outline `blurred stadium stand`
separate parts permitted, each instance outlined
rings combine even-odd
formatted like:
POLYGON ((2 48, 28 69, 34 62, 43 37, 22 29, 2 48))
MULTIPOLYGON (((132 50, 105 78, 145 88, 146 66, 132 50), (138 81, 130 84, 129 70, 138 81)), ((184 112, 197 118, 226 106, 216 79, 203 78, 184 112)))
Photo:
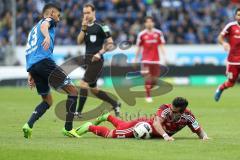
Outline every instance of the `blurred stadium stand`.
MULTIPOLYGON (((111 26, 114 39, 118 42, 125 40, 129 40, 135 42, 137 33, 142 29, 143 21, 143 17, 147 15, 153 15, 156 22, 156 27, 162 29, 165 35, 168 44, 203 44, 216 43, 216 38, 217 34, 224 24, 232 18, 236 5, 233 4, 228 0, 152 0, 94 0, 90 1, 96 6, 97 12, 97 19, 106 22, 111 26)), ((82 7, 84 3, 89 2, 86 0, 63 0, 59 2, 63 8, 62 21, 58 26, 58 33, 56 39, 56 45, 69 45, 76 44, 76 37, 81 25, 82 7)), ((33 24, 37 22, 40 17, 38 16, 45 2, 50 0, 17 0, 16 3, 17 11, 16 15, 17 35, 17 45, 25 45, 28 33, 33 24)), ((5 38, 9 41, 10 33, 9 23, 10 17, 7 7, 9 9, 9 1, 5 0, 0 2, 2 7, 0 9, 1 17, 0 24, 0 37, 1 41, 5 38), (5 13, 3 10, 4 7, 5 13)))
MULTIPOLYGON (((214 75, 224 75, 224 67, 226 54, 221 47, 217 45, 216 39, 218 34, 225 24, 233 20, 234 11, 239 5, 237 0, 140 0, 0 0, 0 66, 21 66, 21 71, 25 73, 24 68, 25 55, 24 51, 28 33, 33 25, 39 20, 41 11, 45 3, 50 2, 59 2, 63 10, 61 23, 57 25, 57 35, 55 41, 56 46, 54 50, 54 58, 59 65, 66 59, 84 52, 83 46, 76 48, 76 38, 77 34, 80 30, 83 4, 88 2, 92 3, 96 6, 97 14, 97 19, 108 24, 111 28, 113 37, 116 43, 119 43, 127 40, 135 44, 137 35, 143 28, 143 20, 146 15, 150 15, 154 17, 155 21, 155 26, 163 31, 167 44, 166 48, 169 62, 168 66, 172 69, 168 76, 183 76, 182 72, 186 76, 194 74, 214 75), (210 74, 209 69, 214 71, 210 74)), ((110 61, 113 54, 123 53, 127 55, 130 60, 135 56, 135 48, 134 46, 129 50, 117 50, 112 53, 104 55, 106 60, 105 67, 109 67, 110 61)), ((5 73, 6 68, 2 67, 3 72, 0 73, 5 73)), ((102 75, 107 77, 107 71, 102 75)), ((28 76, 24 73, 24 77, 28 76)), ((16 67, 18 70, 20 67, 16 67)))

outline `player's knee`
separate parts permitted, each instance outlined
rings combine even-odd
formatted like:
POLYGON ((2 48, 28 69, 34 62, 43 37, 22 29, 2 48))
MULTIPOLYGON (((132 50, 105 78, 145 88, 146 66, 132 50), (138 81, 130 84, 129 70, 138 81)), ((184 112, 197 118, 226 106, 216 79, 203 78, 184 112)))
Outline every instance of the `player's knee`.
POLYGON ((42 100, 46 102, 49 106, 49 107, 52 106, 53 102, 52 97, 48 96, 42 96, 42 100))
POLYGON ((78 92, 77 89, 72 89, 70 93, 71 96, 78 96, 78 92))
POLYGON ((80 87, 84 89, 88 89, 89 87, 88 83, 82 80, 80 83, 80 87))
POLYGON ((49 100, 51 101, 47 101, 47 102, 49 106, 49 107, 53 105, 53 100, 49 100))
POLYGON ((78 92, 77 88, 72 85, 67 85, 69 86, 66 86, 63 88, 65 92, 69 95, 74 96, 78 96, 78 92))

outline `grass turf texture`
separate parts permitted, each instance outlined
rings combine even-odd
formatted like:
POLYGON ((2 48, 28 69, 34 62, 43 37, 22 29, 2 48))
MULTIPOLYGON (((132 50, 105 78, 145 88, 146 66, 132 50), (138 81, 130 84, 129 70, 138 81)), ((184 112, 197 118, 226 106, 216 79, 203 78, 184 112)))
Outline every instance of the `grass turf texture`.
MULTIPOLYGON (((190 103, 189 107, 197 117, 200 123, 212 139, 210 141, 204 142, 198 139, 197 136, 191 133, 190 129, 186 128, 174 135, 175 142, 166 142, 158 139, 152 140, 118 139, 106 139, 98 137, 90 133, 79 139, 75 139, 63 137, 61 132, 64 122, 57 119, 54 113, 54 108, 52 108, 34 125, 33 136, 31 140, 24 139, 21 128, 29 117, 36 105, 40 99, 35 92, 25 88, 0 88, 0 110, 0 160, 39 159, 39 160, 64 159, 73 160, 80 159, 89 159, 120 160, 127 159, 131 160, 148 159, 173 159, 196 160, 209 159, 224 160, 228 159, 235 160, 240 160, 240 137, 239 116, 240 110, 239 93, 240 87, 237 86, 224 92, 222 98, 219 103, 213 102, 213 95, 216 87, 174 87, 173 91, 163 96, 154 99, 153 104, 147 104, 143 98, 137 100, 136 106, 130 107, 123 103, 122 107, 122 111, 130 114, 140 112, 141 114, 148 113, 154 113, 160 104, 165 103, 169 103, 176 96, 183 96, 188 98, 190 103)), ((96 106, 93 104, 100 104, 99 100, 89 98, 86 105, 85 111, 90 109, 90 106, 96 106)), ((55 104, 59 101, 65 98, 65 96, 55 92, 53 93, 55 104)), ((76 122, 75 127, 83 123, 76 122)), ((104 125, 108 125, 106 122, 104 125)))

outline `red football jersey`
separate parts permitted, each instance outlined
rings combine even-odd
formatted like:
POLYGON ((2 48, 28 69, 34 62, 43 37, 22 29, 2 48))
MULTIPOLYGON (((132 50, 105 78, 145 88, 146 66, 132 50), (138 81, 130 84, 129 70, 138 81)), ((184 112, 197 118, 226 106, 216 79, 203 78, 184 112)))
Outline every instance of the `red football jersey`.
POLYGON ((165 44, 165 40, 163 34, 160 30, 154 28, 150 33, 147 29, 146 31, 146 29, 142 31, 138 34, 137 41, 137 46, 142 47, 142 61, 149 62, 158 62, 160 61, 158 47, 161 44, 165 44))
POLYGON ((229 64, 240 64, 240 26, 237 21, 235 21, 227 24, 224 28, 221 33, 221 35, 225 36, 227 38, 230 45, 230 49, 228 57, 228 60, 229 64))
MULTIPOLYGON (((191 112, 189 109, 185 109, 184 113, 183 113, 178 121, 174 121, 174 119, 170 113, 172 112, 170 110, 171 104, 163 104, 158 110, 156 114, 156 116, 158 116, 165 120, 164 121, 162 125, 166 133, 171 136, 179 131, 186 126, 187 126, 195 133, 199 131, 200 130, 200 126, 195 117, 191 112)), ((157 136, 158 138, 159 134, 156 131, 154 127, 153 125, 153 136, 157 136)), ((153 123, 153 119, 152 122, 150 123, 153 123)))

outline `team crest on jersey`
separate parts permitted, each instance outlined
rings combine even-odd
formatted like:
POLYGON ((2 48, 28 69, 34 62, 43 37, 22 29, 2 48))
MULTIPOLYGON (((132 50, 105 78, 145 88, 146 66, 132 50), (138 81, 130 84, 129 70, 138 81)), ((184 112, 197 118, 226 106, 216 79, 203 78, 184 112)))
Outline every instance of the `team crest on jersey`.
POLYGON ((95 43, 97 38, 96 35, 90 35, 90 41, 94 43, 94 41, 95 43))

